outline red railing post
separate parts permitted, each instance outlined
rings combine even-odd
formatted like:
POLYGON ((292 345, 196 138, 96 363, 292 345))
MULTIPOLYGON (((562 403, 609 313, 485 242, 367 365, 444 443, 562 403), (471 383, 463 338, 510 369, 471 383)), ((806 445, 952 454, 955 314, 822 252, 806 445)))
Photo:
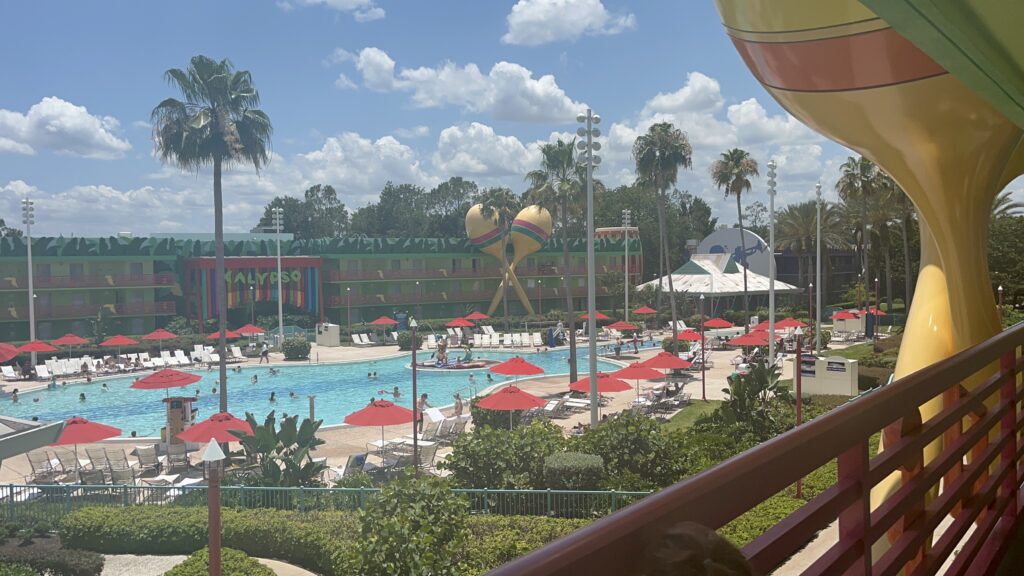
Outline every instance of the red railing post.
POLYGON ((1003 518, 1012 524, 1016 522, 1018 508, 1017 497, 1018 476, 1016 458, 1018 442, 1016 429, 1017 417, 1017 405, 1016 401, 1017 383, 1017 375, 1015 371, 1016 359, 1016 347, 1002 356, 1000 362, 1000 369, 1006 375, 1000 390, 1000 403, 1009 405, 1008 409, 1001 421, 1001 436, 1010 438, 1002 451, 1001 457, 1004 462, 1014 462, 1000 489, 1000 495, 1009 499, 1010 503, 1004 511, 1003 518))
POLYGON ((870 576, 872 572, 871 543, 864 541, 870 524, 870 487, 867 482, 869 463, 868 440, 864 439, 840 454, 837 459, 839 481, 849 480, 857 483, 858 498, 839 514, 839 542, 841 546, 860 550, 860 561, 852 566, 849 573, 870 576))

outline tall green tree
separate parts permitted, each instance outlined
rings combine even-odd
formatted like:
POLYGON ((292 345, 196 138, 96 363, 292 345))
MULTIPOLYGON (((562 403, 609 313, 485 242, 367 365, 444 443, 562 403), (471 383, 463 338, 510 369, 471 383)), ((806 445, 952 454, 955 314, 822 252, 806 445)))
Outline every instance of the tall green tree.
POLYGON ((892 238, 893 234, 892 227, 894 217, 898 215, 893 211, 893 207, 898 205, 899 197, 905 196, 904 192, 888 174, 879 169, 876 173, 872 186, 875 191, 875 196, 868 212, 874 238, 877 238, 883 264, 887 310, 891 312, 893 307, 892 238))
MULTIPOLYGON (((519 197, 507 188, 498 187, 485 190, 477 196, 476 201, 481 204, 481 215, 486 219, 497 217, 497 225, 508 233, 515 217, 522 208, 522 204, 519 197)), ((503 309, 506 331, 510 331, 510 324, 508 306, 508 282, 503 280, 503 309)), ((505 253, 502 258, 503 277, 508 279, 508 263, 505 253)))
POLYGON ((273 225, 273 208, 283 208, 282 232, 292 233, 298 239, 337 238, 347 234, 349 223, 349 216, 345 206, 339 199, 333 186, 317 184, 306 189, 302 199, 291 196, 277 196, 266 207, 258 225, 262 230, 271 229, 273 225))
POLYGON ((917 229, 911 226, 916 216, 916 209, 909 197, 899 187, 899 194, 895 194, 896 213, 899 221, 904 273, 904 310, 908 313, 913 297, 914 275, 911 266, 911 233, 917 229))
POLYGON ((0 238, 5 237, 20 237, 24 234, 20 229, 9 227, 6 223, 3 218, 0 218, 0 238))
POLYGON ((1013 191, 1008 190, 1004 190, 997 195, 993 202, 992 217, 1011 216, 1021 216, 1024 212, 1024 203, 1014 200, 1012 196, 1013 191))
POLYGON ((478 186, 472 181, 453 176, 429 191, 427 205, 427 236, 434 237, 460 237, 464 235, 464 223, 465 215, 470 207, 472 197, 479 193, 478 186))
POLYGON ((252 165, 258 172, 270 159, 270 141, 272 126, 269 118, 259 107, 260 99, 249 72, 235 69, 229 60, 216 61, 205 56, 193 56, 187 69, 172 68, 165 72, 166 81, 179 91, 184 99, 166 98, 154 108, 151 115, 156 153, 163 162, 174 164, 185 170, 198 172, 203 167, 212 166, 213 174, 216 292, 219 332, 218 347, 221 359, 219 367, 220 385, 220 411, 227 411, 227 376, 225 348, 226 344, 227 316, 223 234, 222 169, 237 164, 252 165))
POLYGON ((408 237, 411 231, 418 230, 422 231, 427 218, 428 194, 423 188, 412 184, 395 184, 389 181, 385 185, 377 201, 360 208, 353 212, 350 219, 350 233, 375 237, 408 237))
POLYGON ((868 215, 869 205, 874 195, 874 186, 878 183, 877 176, 877 166, 870 160, 861 156, 856 158, 851 156, 840 167, 841 175, 835 186, 840 198, 849 205, 859 208, 860 237, 859 242, 861 261, 861 272, 866 291, 867 284, 870 280, 868 257, 870 237, 868 233, 869 220, 868 215))
MULTIPOLYGON (((817 218, 817 205, 815 200, 787 205, 777 216, 776 233, 776 248, 793 251, 798 257, 798 278, 804 279, 803 286, 812 282, 813 260, 816 254, 817 218)), ((822 272, 823 284, 829 280, 829 265, 828 250, 848 246, 840 221, 839 211, 835 205, 825 202, 821 208, 822 249, 823 253, 822 272)), ((827 288, 824 284, 821 288, 823 294, 827 294, 827 288)))
MULTIPOLYGON (((758 163, 744 150, 735 148, 722 153, 719 159, 714 162, 711 167, 711 174, 714 184, 720 189, 724 190, 726 197, 732 195, 736 197, 737 218, 741 239, 741 257, 743 269, 743 283, 744 317, 749 317, 748 272, 743 223, 742 194, 752 190, 751 178, 758 176, 758 163)), ((750 328, 745 321, 745 329, 750 328)))
POLYGON ((659 233, 665 270, 668 274, 669 295, 671 311, 673 342, 673 350, 677 356, 679 351, 676 301, 673 283, 665 217, 668 207, 668 191, 676 184, 679 167, 692 168, 692 148, 685 134, 669 122, 654 123, 646 133, 638 137, 634 143, 633 150, 638 183, 654 190, 659 194, 659 233))
POLYGON ((541 168, 530 171, 525 178, 529 185, 526 196, 528 202, 544 207, 551 212, 557 224, 562 240, 562 277, 566 303, 564 314, 564 325, 568 331, 570 376, 571 383, 577 380, 575 314, 571 289, 571 270, 569 256, 569 236, 571 219, 581 213, 584 202, 583 193, 584 185, 580 171, 584 169, 577 161, 575 153, 575 138, 567 142, 559 139, 555 142, 541 145, 541 168))
POLYGON ((293 196, 277 196, 265 206, 263 215, 257 225, 260 230, 273 230, 274 225, 273 216, 273 209, 278 208, 282 209, 282 227, 281 232, 294 234, 297 239, 301 233, 307 220, 305 201, 293 196))

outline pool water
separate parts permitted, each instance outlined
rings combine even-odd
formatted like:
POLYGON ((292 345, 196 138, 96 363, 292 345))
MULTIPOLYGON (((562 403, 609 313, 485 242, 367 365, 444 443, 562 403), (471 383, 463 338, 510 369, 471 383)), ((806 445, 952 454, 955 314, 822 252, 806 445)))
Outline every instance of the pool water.
MULTIPOLYGON (((233 414, 243 418, 246 412, 252 412, 260 423, 271 409, 281 413, 308 415, 308 395, 315 395, 316 417, 324 420, 324 425, 340 424, 346 415, 363 407, 374 397, 392 400, 391 390, 397 385, 401 393, 399 404, 411 407, 411 373, 408 356, 341 364, 313 364, 279 365, 280 373, 271 377, 267 366, 246 366, 238 373, 228 370, 229 408, 233 414), (368 372, 377 372, 377 380, 367 379, 368 372), (276 402, 269 402, 271 391, 276 393, 276 402), (254 374, 259 378, 255 385, 250 382, 254 374)), ((139 390, 128 388, 138 375, 134 375, 29 392, 20 393, 18 404, 6 399, 0 401, 0 413, 26 419, 36 416, 43 421, 63 420, 75 415, 119 427, 127 437, 134 430, 138 436, 158 436, 166 420, 163 400, 165 390, 139 390), (86 395, 86 401, 78 400, 81 393, 86 395), (108 391, 102 391, 101 383, 106 383, 108 391)), ((417 385, 419 393, 427 393, 429 402, 437 407, 452 404, 453 393, 460 392, 465 399, 488 386, 486 369, 445 371, 418 370, 417 385)), ((198 419, 205 419, 218 410, 219 394, 214 394, 218 373, 202 371, 203 380, 182 389, 170 389, 171 396, 200 391, 198 402, 192 405, 198 409, 198 419)), ((547 375, 568 373, 568 350, 525 355, 527 360, 543 368, 547 375)), ((515 353, 486 352, 474 354, 476 358, 486 358, 502 361, 512 357, 515 353)), ((587 370, 586 349, 578 351, 577 365, 582 374, 587 370)), ((599 371, 616 370, 616 365, 599 359, 599 371)), ((504 376, 492 375, 496 384, 505 381, 504 376)))

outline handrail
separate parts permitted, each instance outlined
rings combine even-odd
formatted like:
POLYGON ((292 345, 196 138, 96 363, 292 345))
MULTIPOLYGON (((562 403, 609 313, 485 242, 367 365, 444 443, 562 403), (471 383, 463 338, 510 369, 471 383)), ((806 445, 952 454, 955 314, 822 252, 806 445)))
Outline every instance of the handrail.
MULTIPOLYGON (((1015 377, 1023 363, 1016 361, 1016 349, 1024 344, 1024 323, 937 363, 920 370, 698 474, 491 572, 495 576, 573 574, 625 574, 634 570, 640 553, 670 526, 683 521, 693 521, 717 529, 833 459, 839 458, 840 483, 816 498, 743 550, 749 558, 786 531, 809 536, 839 518, 841 541, 807 572, 828 574, 855 561, 863 562, 867 573, 871 573, 870 555, 865 553, 865 534, 885 533, 886 525, 875 527, 867 509, 867 494, 875 480, 871 473, 901 451, 899 465, 912 471, 925 439, 918 439, 912 425, 917 407, 951 389, 959 390, 960 382, 1001 359, 1001 372, 988 380, 1001 404, 988 407, 997 414, 967 430, 985 440, 991 422, 1004 435, 987 450, 991 458, 1016 456, 1013 465, 1005 465, 991 479, 1008 491, 1008 477, 995 477, 1015 471, 1020 459, 1015 436, 1021 427, 1014 404, 1023 396, 1015 377), (868 439, 878 431, 910 415, 904 425, 911 440, 898 443, 869 462, 867 458, 868 439)), ((928 466, 948 473, 959 461, 954 443, 928 466)), ((964 467, 963 475, 982 475, 985 453, 967 443, 975 462, 964 467)), ((782 558, 756 557, 755 570, 766 573, 789 555, 782 558)), ((953 492, 947 478, 947 497, 960 503, 973 494, 953 492)), ((923 476, 912 476, 907 493, 920 490, 923 476)), ((985 397, 976 393, 967 394, 961 402, 979 404, 985 397)), ((915 502, 909 498, 899 502, 903 514, 909 514, 915 502)), ((933 418, 927 424, 966 404, 956 404, 933 418)), ((1005 512, 1016 520, 1016 501, 1005 512)), ((795 550, 806 539, 794 541, 786 541, 795 550)), ((972 483, 961 482, 968 491, 972 483)))
MULTIPOLYGON (((79 304, 42 306, 37 304, 35 311, 37 317, 43 319, 49 319, 72 318, 93 316, 103 310, 115 316, 156 314, 157 315, 170 315, 176 312, 176 304, 172 301, 159 301, 155 302, 144 302, 113 304, 79 304)), ((25 320, 28 316, 27 308, 21 307, 15 307, 6 309, 0 308, 0 321, 11 320, 25 320)))
MULTIPOLYGON (((35 289, 97 288, 121 288, 163 286, 170 286, 175 283, 176 277, 173 273, 166 272, 135 275, 131 274, 95 274, 80 276, 42 276, 38 275, 33 278, 35 289)), ((27 290, 27 277, 18 277, 6 277, 0 278, 0 290, 27 290)))

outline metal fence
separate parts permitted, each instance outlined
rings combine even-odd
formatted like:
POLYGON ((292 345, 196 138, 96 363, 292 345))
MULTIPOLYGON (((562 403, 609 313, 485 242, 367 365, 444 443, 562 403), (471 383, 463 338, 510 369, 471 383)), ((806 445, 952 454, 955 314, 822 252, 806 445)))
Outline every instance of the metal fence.
MULTIPOLYGON (((206 486, 75 485, 0 485, 0 521, 23 524, 41 522, 54 526, 66 515, 85 507, 126 507, 144 505, 184 506, 206 506, 206 486)), ((453 489, 454 493, 464 498, 471 514, 530 515, 569 518, 593 518, 609 514, 646 496, 650 492, 532 490, 453 489)), ((222 507, 238 509, 272 509, 308 512, 358 510, 381 490, 374 488, 296 488, 223 486, 221 490, 222 507)))

